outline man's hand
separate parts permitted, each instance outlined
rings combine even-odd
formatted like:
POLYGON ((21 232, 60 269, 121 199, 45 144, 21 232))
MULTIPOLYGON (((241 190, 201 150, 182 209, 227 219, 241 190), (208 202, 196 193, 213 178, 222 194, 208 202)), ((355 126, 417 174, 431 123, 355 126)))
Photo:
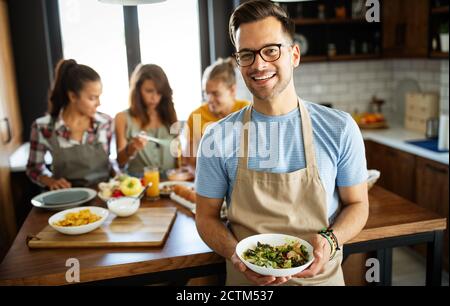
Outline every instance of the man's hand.
POLYGON ((240 272, 243 273, 248 280, 258 285, 264 286, 265 285, 279 285, 289 281, 292 277, 278 277, 261 275, 255 272, 248 269, 245 265, 239 258, 235 252, 231 257, 231 261, 236 269, 240 272))
POLYGON ((314 251, 314 261, 310 267, 301 272, 297 274, 292 276, 298 278, 310 278, 314 276, 323 272, 325 264, 329 261, 331 253, 331 247, 327 239, 319 234, 316 234, 313 238, 311 242, 310 242, 313 247, 314 251))

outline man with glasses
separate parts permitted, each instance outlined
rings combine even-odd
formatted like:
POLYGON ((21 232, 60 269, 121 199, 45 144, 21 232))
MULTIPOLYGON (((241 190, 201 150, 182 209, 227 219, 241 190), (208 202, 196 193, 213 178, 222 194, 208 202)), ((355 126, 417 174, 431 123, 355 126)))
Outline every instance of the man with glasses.
POLYGON ((236 49, 235 58, 247 86, 253 95, 253 104, 211 126, 202 139, 198 153, 196 183, 197 197, 196 224, 201 237, 216 252, 227 259, 227 284, 232 285, 256 284, 261 285, 289 284, 294 285, 344 285, 342 269, 342 245, 357 235, 365 225, 368 215, 367 172, 363 140, 357 126, 349 114, 300 99, 297 94, 293 80, 294 69, 300 64, 300 49, 293 41, 294 26, 284 10, 270 1, 256 0, 246 2, 236 8, 230 19, 230 37, 236 49), (262 276, 248 269, 235 253, 236 244, 244 238, 261 233, 279 233, 298 237, 310 242, 314 249, 314 262, 303 272, 287 277, 262 276), (225 196, 228 207, 228 228, 219 220, 220 208, 225 196))

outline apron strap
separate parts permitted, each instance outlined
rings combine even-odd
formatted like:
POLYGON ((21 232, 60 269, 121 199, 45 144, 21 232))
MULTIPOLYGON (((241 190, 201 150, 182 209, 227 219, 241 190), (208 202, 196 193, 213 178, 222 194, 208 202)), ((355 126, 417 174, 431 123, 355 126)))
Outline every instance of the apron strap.
POLYGON ((305 155, 306 164, 308 172, 312 173, 316 169, 316 162, 314 146, 313 141, 313 130, 312 125, 311 118, 307 109, 302 100, 298 97, 298 102, 300 110, 301 121, 303 134, 303 140, 305 155))
POLYGON ((54 152, 61 150, 60 149, 60 147, 59 142, 57 138, 57 133, 55 129, 55 119, 51 118, 50 125, 49 123, 49 127, 51 130, 51 135, 48 140, 48 141, 51 146, 52 151, 52 155, 56 155, 57 153, 54 152))
POLYGON ((248 147, 249 131, 251 124, 251 112, 254 104, 250 104, 252 105, 249 105, 244 113, 243 122, 242 120, 243 125, 240 140, 240 147, 238 156, 239 162, 238 160, 238 165, 239 167, 247 169, 248 165, 248 147))

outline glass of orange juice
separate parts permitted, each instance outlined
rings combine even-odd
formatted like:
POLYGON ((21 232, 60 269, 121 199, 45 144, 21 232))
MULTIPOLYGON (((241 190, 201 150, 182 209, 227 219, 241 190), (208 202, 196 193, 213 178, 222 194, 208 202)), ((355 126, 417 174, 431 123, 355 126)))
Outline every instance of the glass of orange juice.
POLYGON ((155 200, 159 199, 159 184, 160 176, 158 167, 144 167, 144 182, 146 185, 151 182, 153 184, 146 190, 146 195, 149 200, 155 200))

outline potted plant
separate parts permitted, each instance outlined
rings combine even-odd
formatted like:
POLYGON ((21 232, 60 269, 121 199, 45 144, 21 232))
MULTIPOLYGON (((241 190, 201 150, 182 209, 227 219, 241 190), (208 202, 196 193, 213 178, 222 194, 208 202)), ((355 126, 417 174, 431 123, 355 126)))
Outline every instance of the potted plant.
POLYGON ((443 23, 440 28, 440 33, 441 51, 444 52, 449 52, 449 23, 447 22, 445 23, 443 23))

